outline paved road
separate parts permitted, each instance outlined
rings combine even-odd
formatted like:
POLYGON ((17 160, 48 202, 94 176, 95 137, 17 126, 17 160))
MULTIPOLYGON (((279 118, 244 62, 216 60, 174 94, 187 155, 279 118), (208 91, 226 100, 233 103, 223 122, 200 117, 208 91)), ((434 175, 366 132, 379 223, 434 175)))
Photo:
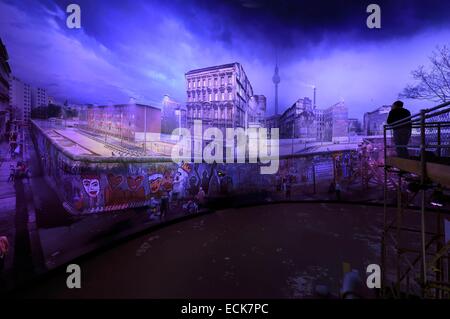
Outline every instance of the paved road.
POLYGON ((10 165, 16 165, 16 161, 11 158, 9 152, 9 144, 5 142, 1 142, 0 145, 0 236, 6 236, 10 244, 9 249, 9 253, 5 260, 4 269, 0 273, 0 291, 6 287, 12 284, 12 280, 4 280, 7 275, 12 276, 12 267, 14 259, 15 249, 14 243, 16 230, 15 229, 15 220, 16 198, 14 182, 8 181, 8 178, 10 174, 10 165))
POLYGON ((297 298, 313 296, 316 285, 327 285, 332 293, 337 296, 341 282, 343 262, 348 262, 364 276, 366 265, 379 262, 379 245, 382 208, 366 206, 339 204, 274 204, 263 206, 226 210, 188 220, 147 233, 94 256, 79 261, 82 271, 82 288, 69 290, 65 287, 66 275, 63 270, 59 270, 32 287, 20 292, 20 296, 47 298, 240 298, 297 298))

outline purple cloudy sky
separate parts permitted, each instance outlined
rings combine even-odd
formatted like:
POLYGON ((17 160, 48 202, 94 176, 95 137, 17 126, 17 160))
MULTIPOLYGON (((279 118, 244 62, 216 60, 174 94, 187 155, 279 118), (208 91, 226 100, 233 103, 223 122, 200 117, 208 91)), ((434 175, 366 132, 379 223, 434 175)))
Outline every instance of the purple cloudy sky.
MULTIPOLYGON (((184 73, 191 69, 237 61, 242 63, 253 85, 255 93, 267 95, 270 114, 273 109, 273 87, 271 79, 277 54, 280 67, 280 107, 282 111, 299 97, 312 96, 312 83, 318 87, 318 106, 324 108, 343 99, 349 108, 350 116, 361 117, 364 112, 392 102, 405 85, 412 81, 410 72, 419 65, 426 64, 431 51, 438 45, 450 45, 450 1, 375 1, 274 1, 240 0, 218 1, 214 0, 116 1, 45 0, 39 1, 12 1, 0 0, 0 35, 9 52, 11 65, 14 74, 33 85, 47 88, 50 94, 61 101, 102 104, 127 102, 133 96, 138 102, 159 105, 165 93, 181 102, 185 101, 184 73), (378 2, 382 11, 382 30, 369 30, 366 26, 366 5, 378 2), (65 8, 70 2, 81 5, 81 30, 69 29, 65 26, 66 17, 65 8)), ((431 105, 425 102, 407 101, 413 111, 431 105)))

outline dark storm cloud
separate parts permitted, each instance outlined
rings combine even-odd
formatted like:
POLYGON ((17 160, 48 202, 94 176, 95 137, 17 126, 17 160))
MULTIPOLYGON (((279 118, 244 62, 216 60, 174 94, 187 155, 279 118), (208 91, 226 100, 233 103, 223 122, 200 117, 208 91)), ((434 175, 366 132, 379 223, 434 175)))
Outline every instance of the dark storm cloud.
MULTIPOLYGON (((310 49, 319 43, 325 42, 332 47, 348 45, 349 42, 376 42, 411 36, 427 29, 438 28, 448 28, 450 24, 448 13, 450 9, 450 1, 440 0, 432 0, 428 1, 416 0, 377 1, 373 0, 366 1, 344 0, 327 1, 251 0, 194 0, 190 1, 174 0, 161 5, 175 13, 191 32, 207 39, 221 42, 225 45, 232 46, 239 42, 245 41, 249 43, 258 42, 277 49, 282 55, 301 47, 303 54, 308 54, 310 49), (372 3, 380 4, 382 15, 382 30, 371 30, 366 27, 366 20, 369 15, 366 11, 367 6, 372 3)), ((269 54, 273 55, 273 51, 268 50, 269 54)))
MULTIPOLYGON (((450 1, 440 0, 335 0, 309 1, 301 0, 180 0, 160 1, 153 0, 141 1, 83 1, 76 1, 83 7, 87 33, 99 36, 108 36, 108 25, 122 23, 124 19, 145 19, 135 22, 145 24, 150 29, 158 17, 170 14, 176 15, 192 33, 230 45, 244 37, 256 39, 265 43, 274 44, 281 50, 295 48, 299 41, 304 45, 311 46, 325 39, 337 36, 334 41, 377 41, 400 37, 410 36, 427 28, 450 26, 448 14, 450 10, 450 1), (382 13, 382 29, 374 32, 366 27, 366 7, 373 2, 380 5, 382 13), (150 5, 158 13, 146 19, 137 13, 150 5)), ((63 10, 71 1, 55 1, 63 10)), ((52 1, 45 0, 44 3, 51 6, 52 1)))
MULTIPOLYGON (((275 48, 283 54, 287 54, 291 50, 302 47, 305 55, 313 47, 319 43, 325 42, 334 47, 347 44, 354 41, 375 42, 411 36, 426 29, 438 27, 443 28, 450 26, 448 15, 450 11, 450 1, 440 0, 378 0, 325 0, 319 1, 307 0, 178 0, 162 1, 158 0, 128 1, 82 1, 77 1, 83 9, 84 26, 86 33, 98 39, 103 39, 106 47, 111 45, 116 34, 109 31, 117 25, 124 24, 123 32, 128 32, 126 27, 131 21, 150 32, 161 17, 173 15, 192 33, 209 41, 216 41, 228 46, 233 46, 240 42, 258 43, 275 48), (382 29, 374 31, 366 28, 367 6, 372 3, 380 5, 382 13, 382 29), (147 11, 150 6, 152 10, 147 16, 139 13, 147 11)), ((56 0, 62 11, 70 1, 56 0)), ((44 0, 45 5, 52 6, 51 0, 44 0)), ((273 55, 272 50, 267 53, 273 55)))
POLYGON ((184 74, 191 69, 237 61, 243 64, 257 94, 266 94, 269 111, 273 105, 273 86, 271 80, 277 55, 280 66, 280 105, 282 110, 300 97, 311 95, 311 84, 318 86, 318 102, 323 108, 344 98, 352 114, 358 114, 394 99, 410 78, 410 71, 418 65, 426 62, 426 57, 437 44, 448 44, 450 1, 400 1, 338 1, 179 0, 149 1, 36 0, 10 1, 0 0, 0 36, 7 45, 14 73, 32 84, 47 87, 52 95, 62 99, 99 104, 109 102, 122 103, 132 96, 141 102, 158 105, 164 94, 169 94, 182 103, 186 98, 184 74), (74 1, 82 8, 82 29, 76 30, 66 28, 66 6, 74 1), (371 3, 378 3, 381 7, 382 29, 372 31, 366 27, 366 6, 371 3))

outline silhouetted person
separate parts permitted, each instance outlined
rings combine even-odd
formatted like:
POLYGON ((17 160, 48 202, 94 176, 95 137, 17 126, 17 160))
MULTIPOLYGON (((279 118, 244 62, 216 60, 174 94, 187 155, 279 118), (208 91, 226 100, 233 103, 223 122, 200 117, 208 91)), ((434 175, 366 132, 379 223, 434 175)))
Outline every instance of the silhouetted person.
POLYGON ((165 218, 167 211, 168 213, 169 207, 169 198, 167 193, 161 197, 161 201, 160 214, 161 219, 165 218))
POLYGON ((341 200, 341 187, 339 183, 337 182, 336 182, 334 187, 336 196, 336 200, 339 201, 341 200))
MULTIPOLYGON (((409 142, 411 135, 412 126, 410 120, 406 120, 405 123, 394 128, 393 131, 394 142, 396 146, 397 157, 408 158, 409 156, 407 146, 409 142)), ((397 101, 393 103, 387 119, 387 124, 391 124, 398 121, 402 120, 411 116, 411 112, 403 107, 403 101, 397 101)))
POLYGON ((196 198, 199 204, 199 206, 202 206, 202 208, 205 204, 205 197, 206 195, 204 189, 203 191, 203 187, 201 187, 200 186, 199 191, 196 196, 196 198))
POLYGON ((329 186, 328 191, 329 194, 331 194, 335 192, 335 183, 336 182, 332 181, 329 186))
POLYGON ((153 197, 151 197, 149 207, 150 215, 152 216, 156 216, 158 212, 159 205, 159 201, 153 197))
POLYGON ((16 171, 15 167, 12 163, 10 166, 10 174, 8 178, 8 182, 13 182, 15 177, 16 171))
POLYGON ((292 199, 291 198, 291 193, 292 185, 290 180, 287 180, 285 183, 285 198, 288 200, 292 199))

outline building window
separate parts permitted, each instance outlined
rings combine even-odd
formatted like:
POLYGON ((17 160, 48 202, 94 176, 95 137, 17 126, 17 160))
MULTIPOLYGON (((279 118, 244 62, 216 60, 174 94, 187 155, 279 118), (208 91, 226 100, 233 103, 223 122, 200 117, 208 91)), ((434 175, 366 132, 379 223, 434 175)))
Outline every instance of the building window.
POLYGON ((215 97, 214 100, 217 101, 218 101, 218 93, 215 93, 215 97))
POLYGON ((223 92, 222 91, 221 96, 222 101, 226 100, 225 99, 225 93, 223 92))
POLYGON ((228 94, 228 99, 231 100, 232 100, 232 94, 230 91, 228 94))
POLYGON ((228 84, 232 84, 232 76, 228 76, 228 84))
POLYGON ((212 93, 209 93, 208 101, 209 100, 211 103, 212 99, 212 93))

